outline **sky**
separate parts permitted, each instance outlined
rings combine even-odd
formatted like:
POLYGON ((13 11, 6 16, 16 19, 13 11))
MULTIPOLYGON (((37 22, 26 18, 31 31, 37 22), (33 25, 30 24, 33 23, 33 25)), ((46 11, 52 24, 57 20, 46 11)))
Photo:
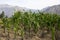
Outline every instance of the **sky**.
POLYGON ((6 4, 14 6, 27 7, 25 8, 35 9, 39 9, 40 10, 44 8, 49 6, 56 5, 60 4, 60 0, 0 0, 0 4, 6 4))

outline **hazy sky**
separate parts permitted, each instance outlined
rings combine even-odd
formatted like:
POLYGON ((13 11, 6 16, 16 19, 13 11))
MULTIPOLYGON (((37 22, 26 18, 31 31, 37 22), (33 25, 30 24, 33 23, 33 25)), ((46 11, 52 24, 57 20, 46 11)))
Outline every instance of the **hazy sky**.
POLYGON ((0 0, 0 4, 7 4, 17 6, 29 8, 34 9, 40 9, 50 6, 60 4, 60 0, 0 0))

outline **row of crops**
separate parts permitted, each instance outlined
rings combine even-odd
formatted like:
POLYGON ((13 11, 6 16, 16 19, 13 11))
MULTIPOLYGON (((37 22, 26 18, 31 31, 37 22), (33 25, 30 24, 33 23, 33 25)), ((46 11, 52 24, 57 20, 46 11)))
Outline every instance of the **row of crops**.
MULTIPOLYGON (((54 14, 45 13, 41 12, 36 13, 34 12, 35 13, 31 12, 21 12, 17 11, 19 12, 15 12, 13 16, 12 14, 12 17, 2 16, 1 21, 2 19, 4 32, 5 32, 5 30, 8 30, 8 35, 9 37, 9 32, 10 30, 14 30, 14 37, 16 40, 16 35, 19 30, 20 36, 21 34, 21 39, 23 40, 24 38, 25 32, 28 32, 30 37, 31 30, 36 34, 37 34, 39 30, 45 30, 44 29, 44 28, 48 31, 46 32, 51 32, 52 36, 51 34, 52 37, 52 40, 55 40, 55 32, 56 30, 60 30, 60 15, 54 14)), ((45 31, 43 31, 43 32, 44 32, 45 31)), ((9 40, 9 39, 8 38, 8 40, 9 40)))

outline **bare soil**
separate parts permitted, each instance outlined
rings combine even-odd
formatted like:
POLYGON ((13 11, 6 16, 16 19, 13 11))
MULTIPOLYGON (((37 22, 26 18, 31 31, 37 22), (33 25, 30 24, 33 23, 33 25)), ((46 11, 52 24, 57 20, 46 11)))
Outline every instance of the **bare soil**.
MULTIPOLYGON (((48 40, 52 40, 51 35, 51 33, 47 33, 47 30, 46 32, 45 30, 43 35, 45 36, 41 37, 42 33, 42 31, 39 31, 36 35, 32 30, 29 37, 29 33, 27 31, 25 34, 23 40, 48 40)), ((5 30, 5 34, 3 28, 0 28, 0 40, 8 40, 8 34, 7 30, 5 30)), ((12 30, 10 30, 9 35, 9 40, 14 40, 14 35, 14 31, 12 30)), ((60 40, 60 31, 57 31, 56 34, 56 40, 60 40)), ((22 40, 21 38, 21 34, 20 36, 18 31, 16 35, 16 39, 15 40, 22 40)))

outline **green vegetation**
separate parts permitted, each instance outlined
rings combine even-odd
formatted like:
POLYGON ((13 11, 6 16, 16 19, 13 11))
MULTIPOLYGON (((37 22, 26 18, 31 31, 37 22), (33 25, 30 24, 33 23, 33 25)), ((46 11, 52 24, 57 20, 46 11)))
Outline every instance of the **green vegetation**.
MULTIPOLYGON (((35 13, 31 12, 21 12, 17 11, 19 12, 15 12, 13 16, 8 18, 9 17, 5 17, 4 15, 4 11, 3 13, 2 11, 3 14, 1 14, 2 16, 0 18, 3 23, 3 28, 5 33, 5 28, 7 28, 8 32, 8 37, 9 35, 9 29, 10 31, 13 27, 13 29, 15 33, 14 34, 16 40, 16 35, 19 30, 20 32, 20 33, 22 40, 24 39, 24 36, 27 31, 29 34, 29 38, 30 36, 31 31, 32 29, 35 34, 36 34, 40 31, 38 30, 42 30, 42 35, 44 31, 46 28, 47 32, 51 32, 52 36, 52 40, 55 40, 55 32, 56 30, 60 30, 60 15, 54 14, 45 13, 41 12, 36 13, 34 12, 35 13), (11 29, 11 27, 12 27, 12 28, 11 29)), ((42 36, 43 38, 43 35, 42 36)), ((9 40, 9 39, 8 38, 8 40, 9 40)))

